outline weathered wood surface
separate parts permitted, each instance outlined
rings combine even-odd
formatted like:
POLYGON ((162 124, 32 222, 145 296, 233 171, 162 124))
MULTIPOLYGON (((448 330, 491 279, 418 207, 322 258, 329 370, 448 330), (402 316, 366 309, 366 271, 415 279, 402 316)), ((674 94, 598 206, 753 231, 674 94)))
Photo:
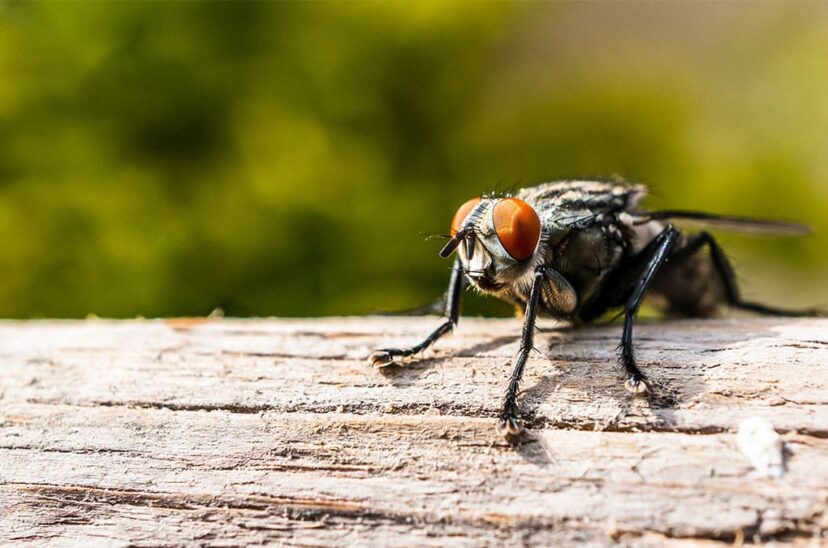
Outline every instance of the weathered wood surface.
POLYGON ((661 545, 665 543, 788 541, 803 545, 828 544, 828 321, 761 319, 666 322, 638 327, 638 359, 658 388, 653 399, 632 398, 623 388, 615 362, 619 325, 572 331, 546 324, 523 384, 521 407, 530 414, 530 434, 513 447, 495 435, 494 419, 517 346, 518 320, 467 320, 432 353, 407 368, 381 372, 366 366, 365 358, 375 347, 414 342, 437 322, 434 318, 356 318, 318 320, 67 322, 4 323, 0 333, 0 543, 128 545, 189 544, 232 545, 271 542, 293 544, 479 545, 506 542, 544 545, 566 543, 661 545), (735 445, 735 430, 742 418, 766 417, 783 436, 788 453, 787 474, 779 480, 759 478, 735 445))

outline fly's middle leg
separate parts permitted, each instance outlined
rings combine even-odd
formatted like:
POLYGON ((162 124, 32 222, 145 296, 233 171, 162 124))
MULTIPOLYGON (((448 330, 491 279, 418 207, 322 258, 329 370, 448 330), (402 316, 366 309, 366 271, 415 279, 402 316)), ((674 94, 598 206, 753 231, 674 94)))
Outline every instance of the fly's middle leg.
POLYGON ((386 348, 375 351, 368 358, 370 364, 375 367, 384 367, 393 364, 400 358, 408 358, 423 351, 452 330, 459 320, 460 302, 465 286, 465 279, 462 266, 458 258, 453 265, 446 302, 446 313, 447 319, 421 342, 413 346, 405 348, 386 348))
POLYGON ((677 230, 671 226, 667 226, 656 239, 654 250, 641 277, 638 281, 624 308, 625 316, 623 333, 620 345, 620 360, 624 367, 626 376, 625 387, 628 391, 638 394, 650 391, 645 376, 637 366, 633 350, 633 328, 636 315, 646 292, 662 264, 668 259, 678 236, 677 230))

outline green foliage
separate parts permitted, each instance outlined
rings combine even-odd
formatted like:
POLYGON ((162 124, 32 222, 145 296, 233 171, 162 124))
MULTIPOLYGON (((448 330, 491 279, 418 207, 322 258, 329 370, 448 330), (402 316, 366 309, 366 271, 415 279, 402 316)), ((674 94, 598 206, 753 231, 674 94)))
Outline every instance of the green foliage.
MULTIPOLYGON (((821 4, 678 5, 451 2, 325 3, 0 2, 0 316, 12 317, 146 316, 206 314, 218 306, 231 315, 327 315, 410 308, 430 301, 444 290, 450 265, 436 256, 442 242, 424 236, 443 234, 456 207, 472 195, 557 178, 622 176, 651 185, 654 205, 798 219, 811 223, 824 235, 798 240, 729 238, 728 242, 752 294, 778 302, 828 302, 825 286, 828 222, 828 63, 828 13, 821 4)), ((476 301, 466 310, 504 312, 504 308, 476 301)))

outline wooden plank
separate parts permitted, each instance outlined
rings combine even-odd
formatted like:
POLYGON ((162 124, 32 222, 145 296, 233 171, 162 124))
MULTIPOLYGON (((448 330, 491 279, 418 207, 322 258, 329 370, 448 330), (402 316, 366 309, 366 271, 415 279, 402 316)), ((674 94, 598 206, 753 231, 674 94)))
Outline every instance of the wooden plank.
POLYGON ((764 539, 804 544, 828 542, 828 320, 735 319, 644 324, 637 331, 639 360, 658 388, 652 399, 633 398, 623 389, 615 360, 619 326, 569 330, 546 324, 524 382, 521 404, 529 416, 530 433, 514 446, 495 435, 494 420, 516 348, 520 324, 514 320, 467 320, 431 354, 403 369, 376 371, 364 359, 376 347, 417 341, 436 322, 436 318, 351 318, 322 320, 108 321, 4 323, 0 334, 0 542, 44 544, 237 544, 280 542, 293 544, 482 545, 504 542, 545 545, 566 543, 655 545, 764 539), (760 477, 735 445, 735 428, 747 417, 764 417, 783 435, 788 456, 786 475, 777 480, 760 477))

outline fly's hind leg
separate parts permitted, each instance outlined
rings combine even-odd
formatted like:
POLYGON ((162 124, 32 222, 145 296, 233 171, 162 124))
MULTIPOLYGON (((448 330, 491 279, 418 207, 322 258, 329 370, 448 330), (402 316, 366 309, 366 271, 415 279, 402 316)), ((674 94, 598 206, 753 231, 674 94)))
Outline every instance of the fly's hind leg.
POLYGON ((727 302, 731 307, 756 313, 788 317, 825 316, 825 311, 817 309, 795 310, 784 309, 744 300, 741 296, 734 271, 730 262, 715 238, 709 232, 701 232, 690 239, 685 246, 675 254, 675 258, 679 260, 684 257, 691 256, 706 245, 710 251, 710 256, 713 266, 723 285, 727 302))
POLYGON ((395 363, 398 358, 408 358, 423 351, 452 330, 459 320, 460 302, 465 286, 465 280, 462 266, 458 258, 453 265, 446 301, 446 313, 447 319, 421 342, 411 347, 403 348, 386 348, 375 351, 368 358, 369 363, 375 367, 384 367, 395 363))

